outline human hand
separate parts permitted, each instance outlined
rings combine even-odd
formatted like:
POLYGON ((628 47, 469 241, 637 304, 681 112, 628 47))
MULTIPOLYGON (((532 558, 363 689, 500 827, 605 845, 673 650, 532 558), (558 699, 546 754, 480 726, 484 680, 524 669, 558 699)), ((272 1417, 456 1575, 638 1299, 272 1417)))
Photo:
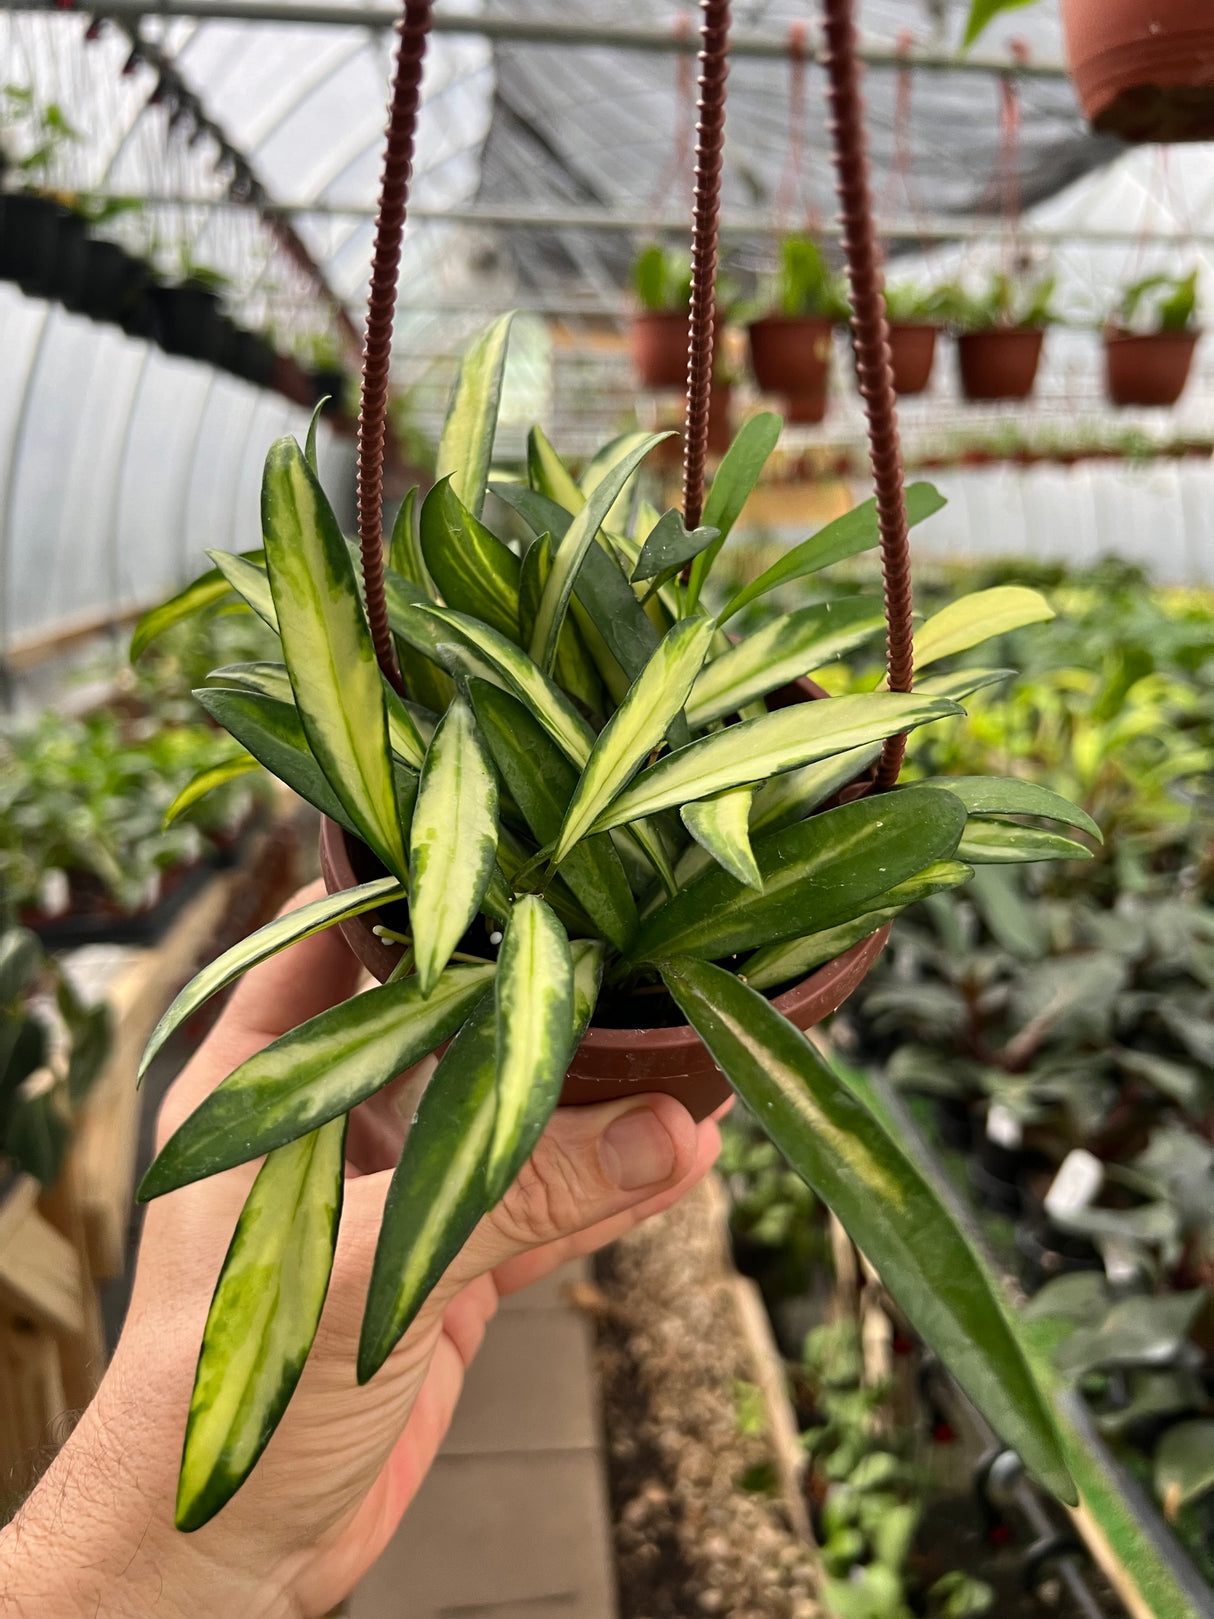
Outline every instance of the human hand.
MULTIPOLYGON (((697 1125, 674 1098, 655 1096, 557 1111, 531 1160, 501 1203, 482 1221, 382 1370, 362 1388, 354 1377, 359 1326, 391 1171, 349 1172, 335 1262, 320 1329, 294 1398, 249 1482, 215 1519, 189 1536, 172 1527, 176 1480, 199 1342, 224 1253, 258 1165, 248 1164, 176 1191, 148 1207, 128 1318, 112 1364, 80 1424, 0 1542, 0 1612, 49 1618, 163 1619, 300 1619, 329 1612, 379 1556, 423 1480, 452 1417, 465 1374, 501 1295, 529 1285, 569 1258, 593 1251, 674 1202, 709 1170, 720 1144, 713 1120, 697 1125)), ((166 1096, 159 1122, 160 1143, 232 1068, 280 1034, 354 992, 357 966, 335 928, 302 942, 247 974, 211 1034, 166 1096)), ((316 896, 305 890, 289 908, 316 896)))

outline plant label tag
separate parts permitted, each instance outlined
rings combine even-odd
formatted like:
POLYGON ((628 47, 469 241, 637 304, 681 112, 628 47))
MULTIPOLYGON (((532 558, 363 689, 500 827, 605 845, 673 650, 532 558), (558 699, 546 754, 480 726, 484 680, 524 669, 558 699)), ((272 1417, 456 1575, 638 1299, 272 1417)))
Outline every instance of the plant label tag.
POLYGON ((1011 1151, 1019 1149, 1022 1143, 1023 1129, 1020 1119, 1004 1104, 996 1102, 989 1107, 986 1122, 986 1134, 989 1140, 999 1146, 1011 1151))
POLYGON ((1060 1167, 1044 1199, 1044 1208, 1050 1219, 1058 1223, 1088 1207, 1100 1192, 1104 1177, 1104 1168, 1099 1159, 1085 1149, 1077 1147, 1069 1152, 1060 1167))

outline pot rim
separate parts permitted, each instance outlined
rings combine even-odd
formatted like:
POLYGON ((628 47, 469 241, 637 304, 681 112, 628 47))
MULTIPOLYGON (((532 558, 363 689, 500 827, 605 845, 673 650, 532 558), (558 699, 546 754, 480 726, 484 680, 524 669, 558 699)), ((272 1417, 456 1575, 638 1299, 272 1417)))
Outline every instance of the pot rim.
MULTIPOLYGON (((851 993, 846 987, 855 974, 857 983, 864 978, 883 950, 893 924, 889 923, 830 961, 821 964, 800 981, 770 1000, 774 1007, 795 1022, 795 1014, 810 1001, 831 998, 837 986, 842 993, 821 1015, 826 1016, 851 993)), ((690 1053, 701 1045, 700 1038, 689 1023, 653 1028, 642 1026, 627 1028, 606 1027, 590 1023, 580 1043, 592 1052, 613 1053, 634 1050, 640 1042, 650 1049, 669 1054, 690 1053)), ((357 886, 359 880, 349 857, 347 842, 350 834, 326 817, 321 817, 322 864, 328 864, 341 888, 357 886)), ((349 927, 369 933, 379 913, 369 910, 339 925, 344 934, 349 927)))

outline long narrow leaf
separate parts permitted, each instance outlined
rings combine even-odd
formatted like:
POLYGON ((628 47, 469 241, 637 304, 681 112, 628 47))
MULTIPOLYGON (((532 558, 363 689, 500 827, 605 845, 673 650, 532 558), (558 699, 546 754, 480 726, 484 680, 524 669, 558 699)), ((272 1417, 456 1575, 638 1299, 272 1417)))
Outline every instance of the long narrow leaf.
POLYGON ((914 689, 921 693, 945 696, 959 702, 987 687, 1002 683, 1016 675, 1018 671, 1009 668, 993 669, 980 669, 967 667, 944 674, 931 675, 915 681, 914 689))
POLYGON ((424 995, 430 992, 478 910, 494 869, 498 835, 498 784, 468 703, 461 698, 452 703, 432 738, 421 774, 410 834, 409 867, 410 913, 417 972, 424 995))
POLYGON ((495 983, 496 1025, 496 1109, 494 1127, 485 1170, 487 1200, 492 1204, 500 1199, 531 1152, 556 1105, 573 1051, 574 975, 568 940, 552 910, 534 894, 518 898, 503 937, 495 983))
POLYGON ((947 776, 930 778, 919 784, 938 787, 951 792, 960 799, 971 816, 1033 815, 1051 819, 1086 832, 1098 840, 1102 837, 1099 827, 1089 814, 1051 789, 1015 778, 947 776))
MULTIPOLYGON (((701 617, 682 621, 669 632, 597 739, 568 807, 552 859, 557 865, 633 776, 651 750, 660 743, 674 718, 682 709, 711 643, 716 626, 711 619, 701 617)), ((612 825, 633 817, 619 817, 612 825)))
POLYGON ((224 989, 250 968, 290 946, 329 927, 386 904, 405 898, 405 887, 395 878, 386 876, 360 886, 323 897, 275 919, 238 942, 208 964, 182 989, 154 1027, 140 1061, 137 1078, 141 1080, 154 1057, 170 1036, 210 998, 224 989))
POLYGON ((301 722, 313 754, 364 840, 395 875, 403 876, 407 870, 402 833, 397 813, 387 727, 383 682, 357 592, 345 541, 319 485, 292 438, 278 439, 267 457, 262 493, 262 521, 269 575, 287 665, 301 722))
POLYGON ((258 615, 272 629, 277 632, 279 628, 276 609, 264 563, 250 560, 250 556, 264 556, 264 552, 238 555, 218 550, 208 550, 207 555, 212 559, 231 587, 258 615))
POLYGON ((722 460, 712 481, 702 518, 704 524, 718 529, 718 538, 693 561, 687 595, 687 610, 694 611, 714 562, 738 518, 778 440, 783 424, 782 418, 770 412, 760 412, 746 422, 735 437, 722 460))
POLYGON ((532 489, 563 508, 573 517, 585 506, 586 496, 539 427, 535 426, 529 431, 527 460, 529 479, 532 489))
POLYGON ((1076 841, 1046 830, 991 816, 973 819, 968 823, 958 849, 958 857, 974 864, 1005 864, 1068 859, 1088 860, 1092 858, 1091 850, 1076 841))
POLYGON ((276 777, 322 813, 358 837, 359 830, 331 788, 310 750, 295 706, 254 692, 207 687, 195 690, 194 697, 202 707, 276 777))
POLYGON ((1050 620, 1056 615, 1039 592, 1020 586, 999 586, 962 597, 950 603, 922 624, 914 636, 914 660, 916 671, 942 658, 970 649, 988 639, 1031 624, 1050 620))
POLYGON ((713 1056, 793 1168, 836 1214, 908 1317, 1028 1469, 1062 1500, 1077 1500, 1048 1407, 1002 1305, 998 1287, 937 1189, 810 1043, 759 994, 726 971, 707 963, 680 961, 665 965, 662 975, 672 995, 713 1056))
MULTIPOLYGON (((411 488, 403 499, 394 524, 389 547, 390 570, 385 570, 385 584, 389 572, 396 578, 398 591, 410 586, 418 599, 431 603, 438 600, 437 592, 425 566, 417 530, 417 488, 411 488)), ((448 674, 399 635, 394 635, 397 659, 407 695, 436 714, 443 712, 455 692, 448 674)))
POLYGON ((611 507, 630 476, 653 447, 670 434, 650 434, 629 450, 606 474, 574 519, 554 554, 551 572, 536 616, 531 645, 532 657, 545 670, 551 670, 558 637, 575 581, 588 547, 592 544, 611 507))
POLYGON ((265 661, 252 661, 219 667, 209 672, 206 678, 209 683, 216 686, 255 692, 294 705, 294 692, 284 663, 265 661))
POLYGON ((709 870, 644 920, 626 959, 630 963, 660 960, 674 953, 717 959, 839 925, 875 907, 888 889, 916 875, 926 864, 952 858, 965 825, 965 812, 959 801, 929 789, 909 788, 844 805, 753 841, 753 851, 764 886, 758 893, 723 870, 709 870))
POLYGON ((741 785, 709 798, 685 805, 681 811, 681 819, 696 842, 725 870, 751 888, 762 890, 762 878, 755 860, 749 834, 749 819, 755 792, 754 785, 741 785))
POLYGON ((832 928, 763 948, 747 959, 738 972, 753 988, 764 991, 802 977, 817 966, 833 959, 882 927, 908 906, 934 894, 963 885, 973 877, 972 868, 956 859, 936 862, 882 895, 877 906, 852 920, 832 928))
POLYGON ((505 363, 513 311, 496 320, 464 355, 438 447, 435 475, 438 480, 451 475, 453 491, 476 518, 482 513, 492 455, 505 363))
MULTIPOLYGON (((507 788, 541 847, 555 843, 569 802, 577 783, 577 773, 541 726, 514 696, 482 681, 472 680, 468 686, 479 728, 507 788)), ((628 881, 608 835, 583 839, 564 861, 560 875, 582 905, 597 930, 620 950, 626 947, 637 927, 637 912, 628 881)))
POLYGON ((837 660, 884 632, 885 614, 881 602, 857 598, 816 605, 779 617, 707 663, 696 682, 686 707, 689 726, 700 729, 713 721, 739 711, 743 706, 827 663, 837 660))
POLYGON ((164 813, 162 825, 167 828, 187 810, 211 792, 261 767, 258 761, 245 751, 234 757, 200 771, 194 775, 178 793, 164 813))
POLYGON ((915 694, 865 694, 798 705, 716 732, 666 756, 644 771, 597 816, 591 830, 602 830, 695 798, 702 797, 895 734, 960 711, 957 705, 941 698, 923 698, 915 694))
MULTIPOLYGON (((144 612, 133 629, 128 658, 134 664, 152 640, 174 625, 207 609, 231 594, 231 587, 223 573, 217 567, 209 570, 172 597, 144 612)), ((264 554, 259 550, 245 554, 245 560, 260 559, 264 554)))
POLYGON ((286 1410, 315 1337, 330 1279, 343 1198, 345 1119, 339 1119, 271 1154, 261 1168, 240 1215, 208 1313, 191 1399, 176 1500, 175 1522, 179 1530, 196 1530, 211 1519, 233 1496, 251 1472, 286 1410))
POLYGON ((382 1365, 488 1207, 484 1171, 496 1109, 495 1062, 495 1008, 493 996, 486 996, 443 1055, 422 1097, 389 1190, 373 1264, 358 1350, 357 1373, 359 1384, 366 1383, 382 1365))
POLYGON ((428 998, 414 976, 374 988, 318 1015, 271 1043, 241 1064, 180 1125, 147 1172, 137 1194, 141 1202, 252 1159, 296 1139, 357 1105, 450 1038, 493 982, 494 966, 459 965, 448 968, 428 998))
POLYGON ((631 574, 632 582, 645 581, 677 571, 719 537, 719 530, 704 525, 690 531, 686 529, 681 515, 675 508, 664 513, 646 538, 631 574))
POLYGON ((775 777, 765 783, 756 794, 751 820, 751 834, 774 830, 804 818, 844 787, 856 780, 876 761, 881 751, 881 743, 869 743, 775 777))
MULTIPOLYGON (((586 711, 597 714, 604 711, 603 689, 596 665, 571 614, 561 628, 553 674, 555 683, 570 694, 586 711)), ((550 534, 544 533, 527 549, 521 568, 518 596, 518 623, 515 638, 521 646, 529 644, 534 621, 551 568, 552 542, 550 534)))
MULTIPOLYGON (((752 602, 772 590, 876 546, 880 539, 875 499, 870 499, 834 520, 790 551, 732 598, 720 616, 722 624, 752 602)), ((908 525, 914 527, 941 509, 947 503, 932 485, 920 482, 907 486, 905 493, 908 525)))
POLYGON ((421 506, 420 527, 421 545, 427 569, 449 607, 475 615, 513 639, 519 634, 519 558, 463 505, 447 478, 433 485, 421 506))

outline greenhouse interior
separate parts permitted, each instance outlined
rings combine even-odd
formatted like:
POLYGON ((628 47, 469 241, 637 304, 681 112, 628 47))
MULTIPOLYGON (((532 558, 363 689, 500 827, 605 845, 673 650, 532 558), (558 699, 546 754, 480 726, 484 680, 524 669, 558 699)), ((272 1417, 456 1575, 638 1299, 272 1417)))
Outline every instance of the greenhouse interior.
POLYGON ((0 0, 0 1607, 42 1619, 701 1619, 1214 1619, 1214 347, 1214 15, 1189 0, 604 0, 105 0, 0 0))

